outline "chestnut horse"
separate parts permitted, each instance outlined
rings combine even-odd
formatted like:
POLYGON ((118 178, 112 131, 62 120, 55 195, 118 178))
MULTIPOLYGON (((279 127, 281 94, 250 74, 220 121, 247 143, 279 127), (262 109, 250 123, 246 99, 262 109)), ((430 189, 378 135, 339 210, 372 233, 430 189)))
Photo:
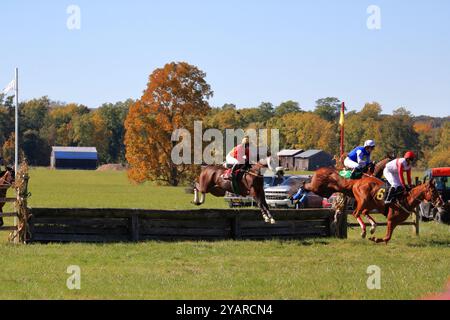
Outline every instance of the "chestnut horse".
MULTIPOLYGON (((260 173, 263 168, 271 167, 269 159, 266 164, 262 161, 254 165, 248 170, 241 173, 238 183, 239 191, 239 195, 245 197, 250 196, 254 198, 259 208, 266 223, 275 224, 275 221, 271 214, 265 198, 264 187, 264 176, 260 173)), ((217 197, 224 197, 227 192, 236 193, 233 189, 231 181, 223 178, 223 176, 228 169, 223 166, 215 165, 217 166, 207 166, 203 168, 198 181, 194 189, 194 204, 199 206, 204 204, 207 192, 217 197)))
MULTIPOLYGON (((6 172, 0 172, 0 177, 1 175, 0 182, 0 198, 6 198, 7 193, 7 189, 11 187, 14 183, 14 179, 15 175, 14 170, 8 167, 6 172)), ((0 214, 3 213, 3 208, 5 204, 4 202, 0 202, 0 214)), ((4 222, 2 217, 0 215, 0 227, 3 226, 4 222)))
MULTIPOLYGON (((351 180, 341 177, 337 169, 329 167, 325 167, 317 170, 313 176, 311 182, 303 185, 304 190, 312 192, 325 198, 329 198, 336 192, 337 196, 334 202, 334 208, 336 209, 335 222, 337 222, 346 209, 348 201, 348 198, 354 198, 353 191, 353 185, 359 180, 351 180)), ((394 155, 387 154, 386 158, 378 162, 374 165, 369 166, 368 172, 363 174, 365 176, 373 176, 379 179, 383 176, 383 172, 387 164, 394 159, 394 155)), ((344 168, 343 163, 346 156, 345 154, 339 158, 335 157, 336 163, 336 167, 340 170, 344 168)), ((367 212, 366 216, 371 224, 371 234, 374 234, 377 226, 375 221, 367 212)), ((364 229, 361 237, 365 238, 366 234, 364 229)))
MULTIPOLYGON (((442 207, 444 203, 438 192, 434 179, 414 188, 408 192, 398 201, 390 205, 387 215, 387 233, 385 238, 381 239, 373 237, 371 240, 377 243, 383 242, 387 244, 392 237, 393 232, 396 227, 407 219, 422 201, 432 202, 434 206, 438 208, 442 207)), ((357 206, 353 214, 359 221, 364 232, 366 227, 360 218, 361 214, 366 214, 372 210, 376 210, 386 215, 386 211, 384 200, 384 195, 386 191, 384 188, 384 182, 372 177, 357 180, 353 187, 353 193, 356 199, 357 206)))
MULTIPOLYGON (((304 185, 305 190, 316 194, 325 198, 329 198, 335 193, 342 193, 347 196, 353 197, 352 187, 357 180, 351 180, 345 179, 339 175, 337 169, 330 167, 325 167, 317 170, 314 174, 310 182, 304 185)), ((386 166, 393 158, 390 156, 375 164, 374 166, 370 167, 368 173, 364 174, 366 176, 373 176, 381 179, 384 170, 386 166)))

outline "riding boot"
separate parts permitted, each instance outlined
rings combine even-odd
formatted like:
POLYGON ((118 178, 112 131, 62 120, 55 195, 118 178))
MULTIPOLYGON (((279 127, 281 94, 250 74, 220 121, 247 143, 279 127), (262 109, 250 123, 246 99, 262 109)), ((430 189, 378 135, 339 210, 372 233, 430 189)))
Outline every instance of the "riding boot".
POLYGON ((394 199, 396 192, 396 188, 394 187, 390 187, 390 188, 386 197, 385 201, 385 205, 390 205, 394 199))
POLYGON ((361 171, 362 170, 358 168, 354 168, 352 171, 350 178, 351 179, 355 179, 359 176, 358 175, 361 171))

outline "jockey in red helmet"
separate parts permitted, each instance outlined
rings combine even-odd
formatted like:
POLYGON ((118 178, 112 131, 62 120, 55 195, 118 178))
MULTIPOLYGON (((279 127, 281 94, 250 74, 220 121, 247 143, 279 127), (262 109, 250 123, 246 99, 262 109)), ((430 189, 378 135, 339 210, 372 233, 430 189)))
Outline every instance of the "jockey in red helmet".
POLYGON ((384 170, 384 175, 387 180, 391 186, 385 202, 386 204, 390 204, 394 199, 397 195, 411 188, 412 182, 411 172, 413 163, 416 159, 415 153, 411 151, 408 151, 403 158, 396 159, 392 161, 387 164, 384 170), (404 174, 405 172, 407 175, 407 180, 408 184, 405 183, 404 174))
POLYGON ((248 167, 250 162, 250 142, 249 137, 243 137, 242 143, 238 145, 230 151, 226 157, 226 167, 231 168, 229 167, 233 168, 223 176, 226 179, 231 179, 232 175, 239 169, 248 167))

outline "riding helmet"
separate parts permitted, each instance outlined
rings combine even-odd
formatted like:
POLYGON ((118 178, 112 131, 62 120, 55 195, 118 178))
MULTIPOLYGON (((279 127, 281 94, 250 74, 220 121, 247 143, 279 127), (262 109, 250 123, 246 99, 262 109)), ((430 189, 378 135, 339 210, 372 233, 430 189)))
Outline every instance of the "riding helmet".
POLYGON ((405 159, 409 159, 413 160, 416 159, 416 156, 414 152, 410 151, 406 152, 406 153, 404 157, 405 159))
POLYGON ((374 141, 372 140, 367 140, 364 145, 364 147, 375 147, 376 145, 374 141))

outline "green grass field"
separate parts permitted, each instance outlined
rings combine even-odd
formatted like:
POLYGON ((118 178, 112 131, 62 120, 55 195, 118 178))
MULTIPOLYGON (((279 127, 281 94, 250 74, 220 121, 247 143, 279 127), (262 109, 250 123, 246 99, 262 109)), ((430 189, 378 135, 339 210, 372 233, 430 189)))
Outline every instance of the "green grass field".
MULTIPOLYGON (((368 241, 359 239, 359 229, 349 230, 349 240, 327 239, 313 239, 287 242, 275 241, 254 242, 246 241, 158 243, 87 245, 76 244, 62 245, 58 244, 20 246, 7 244, 7 232, 0 233, 1 276, 0 299, 364 299, 416 299, 443 290, 450 275, 450 227, 431 222, 421 224, 421 237, 413 237, 410 226, 397 229, 389 246, 372 244, 368 241), (66 288, 67 268, 71 265, 78 265, 81 269, 81 290, 72 291, 66 288), (381 267, 381 290, 368 290, 366 283, 368 278, 367 269, 371 264, 381 267)), ((190 203, 192 196, 184 192, 184 188, 161 187, 151 184, 137 186, 130 184, 123 172, 52 171, 44 169, 33 169, 30 173, 30 207, 108 207, 178 209, 194 209, 190 203)), ((213 208, 227 208, 223 200, 208 197, 206 206, 213 208)), ((385 229, 380 227, 376 235, 383 236, 385 229)))

